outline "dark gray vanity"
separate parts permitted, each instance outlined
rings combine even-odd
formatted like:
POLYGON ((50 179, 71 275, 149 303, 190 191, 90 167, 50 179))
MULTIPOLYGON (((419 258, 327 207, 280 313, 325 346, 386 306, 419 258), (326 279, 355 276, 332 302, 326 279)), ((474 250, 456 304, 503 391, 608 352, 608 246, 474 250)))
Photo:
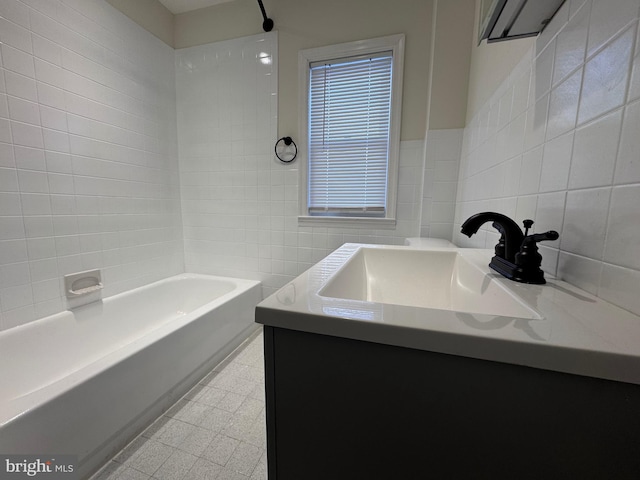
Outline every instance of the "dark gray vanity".
POLYGON ((256 321, 264 325, 267 408, 267 444, 269 480, 474 479, 501 480, 593 479, 612 480, 640 478, 640 318, 565 283, 549 278, 547 285, 527 285, 504 279, 487 268, 493 251, 465 249, 444 249, 423 254, 400 247, 347 244, 261 303, 256 310, 256 321), (482 312, 464 311, 473 302, 450 303, 450 308, 428 306, 420 298, 398 305, 364 296, 383 278, 361 279, 361 262, 375 278, 374 259, 386 279, 403 260, 410 259, 399 271, 416 282, 409 267, 424 258, 446 270, 445 259, 456 255, 453 287, 484 297, 495 288, 503 293, 488 299, 482 312), (509 315, 503 303, 510 294, 522 304, 509 315), (366 288, 349 288, 349 282, 371 282, 366 288))
POLYGON ((264 330, 267 404, 268 463, 270 480, 443 479, 539 480, 544 479, 638 479, 640 474, 640 386, 631 384, 512 365, 267 326, 264 330))

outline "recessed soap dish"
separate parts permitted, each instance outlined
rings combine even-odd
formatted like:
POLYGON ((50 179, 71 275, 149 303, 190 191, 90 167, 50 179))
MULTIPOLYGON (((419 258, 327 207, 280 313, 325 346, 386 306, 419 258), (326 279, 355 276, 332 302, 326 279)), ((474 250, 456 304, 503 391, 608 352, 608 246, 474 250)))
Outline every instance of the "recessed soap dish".
POLYGON ((96 269, 70 274, 64 276, 66 297, 70 299, 80 297, 101 290, 103 287, 100 270, 96 269))

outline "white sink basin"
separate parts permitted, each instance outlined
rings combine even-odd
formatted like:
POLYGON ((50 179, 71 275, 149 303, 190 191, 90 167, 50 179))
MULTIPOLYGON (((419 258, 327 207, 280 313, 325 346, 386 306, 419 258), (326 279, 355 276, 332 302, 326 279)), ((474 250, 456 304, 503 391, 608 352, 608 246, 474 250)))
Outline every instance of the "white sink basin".
POLYGON ((357 250, 340 270, 336 272, 319 292, 320 296, 380 303, 448 310, 462 312, 533 319, 541 319, 539 315, 498 282, 494 275, 484 272, 467 259, 461 250, 424 250, 363 247, 357 250))

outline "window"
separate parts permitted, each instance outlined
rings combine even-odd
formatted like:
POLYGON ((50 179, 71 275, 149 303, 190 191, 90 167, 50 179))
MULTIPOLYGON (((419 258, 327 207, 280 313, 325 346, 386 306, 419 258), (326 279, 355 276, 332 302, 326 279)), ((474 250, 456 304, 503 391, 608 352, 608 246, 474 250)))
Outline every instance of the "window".
POLYGON ((300 223, 325 223, 333 225, 337 222, 359 224, 394 225, 402 77, 403 34, 390 37, 300 51, 300 84, 302 112, 301 125, 302 138, 300 223))

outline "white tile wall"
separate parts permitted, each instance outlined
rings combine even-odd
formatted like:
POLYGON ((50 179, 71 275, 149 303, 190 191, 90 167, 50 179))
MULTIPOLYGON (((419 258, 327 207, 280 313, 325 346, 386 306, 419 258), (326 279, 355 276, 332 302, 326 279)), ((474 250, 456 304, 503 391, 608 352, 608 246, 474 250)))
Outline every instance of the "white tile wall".
POLYGON ((464 129, 448 129, 444 130, 430 130, 427 135, 426 144, 426 156, 423 180, 421 224, 420 222, 420 237, 426 237, 451 239, 455 208, 457 181, 464 129))
POLYGON ((107 296, 183 271, 183 259, 177 155, 173 50, 132 22, 102 0, 0 0, 0 329, 5 329, 66 309, 61 279, 64 274, 94 268, 102 268, 107 296))
POLYGON ((558 230, 561 235, 559 241, 547 243, 542 249, 545 270, 640 315, 640 261, 640 134, 640 94, 639 83, 640 34, 638 30, 640 0, 573 0, 566 3, 530 51, 465 128, 458 188, 453 240, 462 246, 493 247, 497 236, 489 224, 471 239, 458 233, 460 225, 471 214, 492 209, 515 217, 518 223, 527 217, 535 219, 535 231, 558 230), (523 115, 525 119, 523 144, 519 136, 523 115), (510 141, 518 131, 517 145, 510 141), (528 82, 522 78, 529 78, 529 91, 522 87, 528 82))
MULTIPOLYGON (((0 5, 0 330, 18 325, 66 309, 61 278, 66 273, 101 267, 107 296, 186 270, 263 280, 267 295, 345 242, 403 243, 404 238, 430 231, 423 212, 424 141, 401 143, 397 219, 397 228, 383 230, 297 227, 297 164, 282 165, 273 158, 272 149, 277 133, 277 35, 273 33, 175 52, 101 0, 1 0, 0 5), (258 54, 268 52, 271 64, 261 63, 258 54)), ((428 193, 428 219, 433 215, 432 235, 450 236, 458 155, 438 153, 427 169, 432 175, 428 193)))
POLYGON ((277 36, 274 32, 176 51, 178 129, 186 269, 190 271, 262 280, 266 296, 289 281, 345 242, 388 243, 402 244, 405 237, 417 236, 419 231, 421 183, 423 168, 423 141, 401 142, 397 226, 392 230, 354 229, 298 226, 298 166, 296 162, 286 165, 274 159, 273 148, 277 135, 277 36), (261 52, 273 60, 269 65, 260 62, 261 52))

